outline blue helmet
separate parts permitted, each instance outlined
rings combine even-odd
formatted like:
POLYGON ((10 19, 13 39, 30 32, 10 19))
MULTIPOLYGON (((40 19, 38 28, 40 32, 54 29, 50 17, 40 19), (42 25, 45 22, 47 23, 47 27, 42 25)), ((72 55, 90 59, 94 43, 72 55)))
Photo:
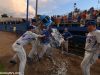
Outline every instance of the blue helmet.
POLYGON ((52 22, 52 21, 49 16, 43 15, 42 14, 39 18, 46 27, 50 26, 52 22))

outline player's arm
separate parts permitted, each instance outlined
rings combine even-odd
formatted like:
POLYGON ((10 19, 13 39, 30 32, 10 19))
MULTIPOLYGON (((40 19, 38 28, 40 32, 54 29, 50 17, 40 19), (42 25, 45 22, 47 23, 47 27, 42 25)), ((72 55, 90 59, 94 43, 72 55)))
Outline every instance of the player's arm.
POLYGON ((35 34, 37 33, 33 33, 31 34, 37 38, 41 38, 45 36, 46 35, 35 34))
POLYGON ((68 31, 69 34, 68 39, 73 37, 71 33, 69 32, 68 31))
POLYGON ((96 36, 97 42, 98 44, 97 43, 98 47, 99 51, 98 51, 100 55, 100 31, 98 31, 97 33, 96 31, 96 36))
POLYGON ((45 37, 45 35, 38 35, 39 38, 45 37))
POLYGON ((100 31, 96 32, 96 38, 98 43, 100 44, 100 31))

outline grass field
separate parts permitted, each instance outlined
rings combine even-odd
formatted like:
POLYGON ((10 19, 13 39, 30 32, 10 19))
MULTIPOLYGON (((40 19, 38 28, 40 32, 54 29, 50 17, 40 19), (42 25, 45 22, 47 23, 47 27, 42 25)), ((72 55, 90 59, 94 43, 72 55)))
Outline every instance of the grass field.
POLYGON ((0 72, 4 72, 5 70, 4 69, 4 65, 2 64, 0 64, 0 72))

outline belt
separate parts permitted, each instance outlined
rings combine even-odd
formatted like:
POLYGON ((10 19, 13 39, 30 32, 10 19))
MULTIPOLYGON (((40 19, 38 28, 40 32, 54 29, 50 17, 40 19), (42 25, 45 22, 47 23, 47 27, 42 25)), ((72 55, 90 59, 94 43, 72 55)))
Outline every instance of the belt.
POLYGON ((18 45, 20 45, 20 43, 15 43, 18 45))

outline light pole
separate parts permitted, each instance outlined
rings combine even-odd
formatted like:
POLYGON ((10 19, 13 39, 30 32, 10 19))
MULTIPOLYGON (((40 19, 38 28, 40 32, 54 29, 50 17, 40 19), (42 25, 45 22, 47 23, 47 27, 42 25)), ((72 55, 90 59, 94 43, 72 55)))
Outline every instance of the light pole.
POLYGON ((26 16, 26 20, 28 21, 29 9, 29 0, 27 0, 27 5, 26 16))
POLYGON ((38 11, 38 0, 36 0, 36 10, 35 17, 37 17, 38 11))
POLYGON ((99 8, 100 0, 98 0, 98 10, 99 8))

